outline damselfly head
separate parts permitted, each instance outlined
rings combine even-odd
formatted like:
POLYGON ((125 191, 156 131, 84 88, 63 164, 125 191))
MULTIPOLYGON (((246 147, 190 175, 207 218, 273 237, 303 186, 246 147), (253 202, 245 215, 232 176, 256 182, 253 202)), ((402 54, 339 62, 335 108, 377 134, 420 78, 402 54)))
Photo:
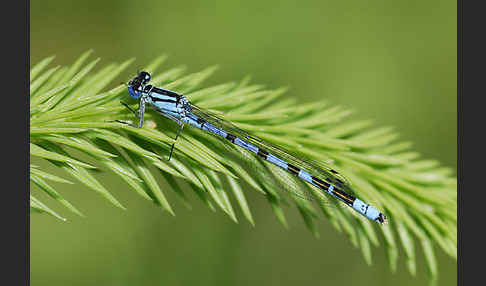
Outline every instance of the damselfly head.
POLYGON ((137 76, 130 81, 127 86, 130 96, 135 99, 139 99, 142 94, 141 93, 144 89, 146 84, 150 81, 151 77, 151 76, 148 72, 142 71, 138 72, 137 76))
POLYGON ((127 85, 128 91, 131 97, 135 99, 139 99, 141 95, 141 92, 139 91, 143 90, 143 85, 138 75, 137 77, 133 78, 127 85))

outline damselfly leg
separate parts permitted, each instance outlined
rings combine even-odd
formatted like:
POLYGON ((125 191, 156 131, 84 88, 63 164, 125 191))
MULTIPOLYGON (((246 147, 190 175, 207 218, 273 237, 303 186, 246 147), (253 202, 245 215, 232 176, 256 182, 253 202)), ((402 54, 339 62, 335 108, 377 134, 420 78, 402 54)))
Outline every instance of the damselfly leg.
POLYGON ((127 108, 133 113, 134 113, 137 118, 139 118, 139 122, 138 126, 134 124, 125 121, 119 120, 115 120, 111 122, 116 122, 131 126, 132 127, 138 128, 142 128, 144 120, 145 105, 145 101, 140 99, 138 112, 134 110, 126 104, 122 102, 120 103, 123 105, 127 108))
POLYGON ((121 104, 127 108, 129 110, 138 118, 139 118, 139 112, 130 107, 129 105, 121 101, 120 100, 120 104, 121 104))
POLYGON ((178 130, 175 138, 170 150, 168 161, 170 161, 173 151, 175 144, 184 126, 184 124, 183 123, 179 121, 178 123, 180 126, 180 128, 178 130))

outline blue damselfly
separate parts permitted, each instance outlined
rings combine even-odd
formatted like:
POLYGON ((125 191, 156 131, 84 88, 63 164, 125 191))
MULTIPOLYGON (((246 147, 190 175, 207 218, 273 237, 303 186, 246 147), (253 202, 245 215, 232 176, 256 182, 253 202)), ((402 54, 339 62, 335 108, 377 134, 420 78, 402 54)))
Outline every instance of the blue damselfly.
MULTIPOLYGON (((142 71, 127 84, 128 92, 133 99, 139 100, 139 107, 138 112, 126 104, 122 103, 140 119, 138 125, 118 120, 114 121, 138 128, 142 128, 144 121, 144 115, 146 104, 150 105, 162 115, 176 122, 180 126, 174 139, 177 139, 185 124, 191 125, 232 143, 296 176, 302 180, 316 187, 354 209, 367 218, 382 224, 386 223, 386 216, 372 206, 355 197, 349 193, 351 189, 348 181, 336 171, 331 168, 322 167, 322 164, 315 164, 311 161, 300 159, 290 152, 269 143, 240 129, 231 123, 211 113, 200 108, 188 101, 186 97, 173 91, 152 86, 148 84, 151 78, 150 74, 142 71)), ((169 161, 172 155, 175 141, 170 148, 169 161)))

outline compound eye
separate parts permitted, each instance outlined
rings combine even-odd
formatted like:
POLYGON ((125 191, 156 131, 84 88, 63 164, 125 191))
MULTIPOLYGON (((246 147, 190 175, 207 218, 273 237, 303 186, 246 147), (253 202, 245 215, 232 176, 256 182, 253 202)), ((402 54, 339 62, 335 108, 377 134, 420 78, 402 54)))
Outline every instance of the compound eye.
POLYGON ((143 84, 144 84, 150 81, 151 77, 151 75, 147 72, 143 71, 139 73, 139 78, 141 79, 143 84))
POLYGON ((137 99, 139 99, 141 95, 138 91, 134 90, 132 86, 129 86, 128 88, 129 94, 132 98, 137 99))

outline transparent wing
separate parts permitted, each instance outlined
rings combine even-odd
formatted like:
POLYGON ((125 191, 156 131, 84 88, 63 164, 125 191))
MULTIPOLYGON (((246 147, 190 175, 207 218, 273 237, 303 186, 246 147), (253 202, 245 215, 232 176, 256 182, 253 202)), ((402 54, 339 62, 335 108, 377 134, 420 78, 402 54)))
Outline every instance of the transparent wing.
POLYGON ((333 183, 333 184, 342 188, 349 192, 352 192, 349 181, 343 176, 326 164, 314 161, 301 155, 295 155, 289 151, 288 151, 276 146, 237 127, 232 123, 225 120, 210 112, 191 104, 190 106, 194 114, 217 127, 242 139, 246 140, 250 143, 266 151, 295 166, 308 172, 312 175, 320 179, 333 183))
POLYGON ((300 179, 277 166, 257 156, 253 153, 245 149, 229 143, 210 133, 199 133, 200 139, 216 151, 224 153, 225 158, 227 159, 226 164, 233 168, 241 179, 256 189, 265 193, 276 197, 281 200, 285 201, 285 198, 278 192, 281 191, 289 195, 293 200, 301 199, 334 208, 347 208, 347 206, 328 196, 318 188, 306 183, 300 179))

